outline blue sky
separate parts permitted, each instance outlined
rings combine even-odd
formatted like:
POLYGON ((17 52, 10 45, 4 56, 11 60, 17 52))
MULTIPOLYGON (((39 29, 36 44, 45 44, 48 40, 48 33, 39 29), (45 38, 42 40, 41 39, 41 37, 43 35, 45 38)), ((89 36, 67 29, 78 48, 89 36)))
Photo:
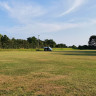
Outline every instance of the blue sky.
POLYGON ((27 37, 34 36, 38 37, 39 34, 41 40, 48 39, 53 39, 57 42, 55 43, 64 43, 68 45, 84 45, 88 44, 88 40, 91 35, 96 35, 96 0, 0 0, 0 34, 5 34, 9 36, 10 38, 14 37, 20 39, 18 38, 26 39, 27 37))

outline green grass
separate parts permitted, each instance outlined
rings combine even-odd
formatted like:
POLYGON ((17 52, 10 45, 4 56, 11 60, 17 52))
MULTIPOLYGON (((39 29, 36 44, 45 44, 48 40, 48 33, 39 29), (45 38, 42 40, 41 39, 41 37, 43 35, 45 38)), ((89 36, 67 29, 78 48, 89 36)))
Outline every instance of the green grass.
POLYGON ((80 49, 67 48, 53 48, 53 51, 74 51, 75 49, 75 51, 80 49))
MULTIPOLYGON (((0 51, 38 51, 38 49, 0 49, 0 51)), ((43 51, 43 48, 42 48, 40 49, 39 50, 39 51, 43 51)))
POLYGON ((71 50, 63 49, 55 49, 53 52, 33 51, 31 49, 27 50, 28 49, 22 51, 18 50, 9 51, 9 50, 2 51, 1 49, 0 54, 0 96, 96 96, 96 51, 90 51, 92 50, 84 51, 85 50, 82 51, 70 49, 71 50))

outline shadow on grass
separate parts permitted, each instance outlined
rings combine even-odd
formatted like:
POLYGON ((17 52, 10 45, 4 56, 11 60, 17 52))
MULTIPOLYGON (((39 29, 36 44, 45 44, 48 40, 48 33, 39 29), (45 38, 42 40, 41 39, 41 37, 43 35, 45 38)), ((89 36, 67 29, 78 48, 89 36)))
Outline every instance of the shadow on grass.
POLYGON ((56 54, 66 55, 70 55, 83 56, 96 56, 96 51, 56 51, 55 50, 56 54))

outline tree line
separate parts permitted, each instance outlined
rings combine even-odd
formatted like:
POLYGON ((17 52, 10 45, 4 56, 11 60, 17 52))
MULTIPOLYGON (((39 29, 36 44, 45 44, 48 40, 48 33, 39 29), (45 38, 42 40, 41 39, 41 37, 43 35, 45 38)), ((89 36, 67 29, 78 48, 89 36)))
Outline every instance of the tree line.
POLYGON ((42 48, 46 46, 54 48, 56 47, 57 48, 67 48, 66 44, 56 44, 56 42, 52 39, 45 39, 44 41, 39 39, 39 41, 35 36, 27 38, 27 40, 21 39, 17 39, 13 38, 11 39, 6 35, 1 35, 0 33, 0 48, 5 49, 17 49, 24 48, 22 49, 36 48, 42 48))
POLYGON ((88 45, 78 46, 78 49, 96 49, 96 35, 91 35, 93 36, 90 36, 88 43, 88 45))
POLYGON ((81 49, 96 49, 96 36, 94 35, 89 38, 88 45, 85 45, 76 47, 75 45, 71 46, 67 46, 67 45, 62 43, 58 44, 56 44, 56 42, 52 39, 45 39, 44 41, 39 39, 39 40, 34 36, 32 37, 28 37, 26 40, 22 39, 17 39, 13 38, 11 39, 6 35, 1 35, 0 33, 0 48, 5 49, 22 49, 20 48, 24 49, 35 48, 33 49, 38 48, 48 47, 57 48, 66 48, 81 49))

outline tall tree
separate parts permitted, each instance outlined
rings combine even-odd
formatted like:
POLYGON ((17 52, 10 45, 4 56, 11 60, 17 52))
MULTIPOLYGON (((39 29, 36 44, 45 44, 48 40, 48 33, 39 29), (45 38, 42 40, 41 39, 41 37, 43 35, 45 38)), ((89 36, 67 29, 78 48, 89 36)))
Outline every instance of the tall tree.
POLYGON ((96 47, 96 36, 94 35, 89 38, 89 43, 88 41, 89 46, 91 46, 96 47))
POLYGON ((5 35, 1 37, 2 47, 5 48, 9 48, 10 46, 10 39, 5 35))
POLYGON ((33 36, 34 37, 31 37, 27 38, 28 43, 29 41, 30 46, 32 46, 32 48, 36 48, 38 44, 38 42, 37 38, 33 36))
POLYGON ((4 43, 8 43, 10 39, 5 35, 1 37, 1 42, 4 43))

